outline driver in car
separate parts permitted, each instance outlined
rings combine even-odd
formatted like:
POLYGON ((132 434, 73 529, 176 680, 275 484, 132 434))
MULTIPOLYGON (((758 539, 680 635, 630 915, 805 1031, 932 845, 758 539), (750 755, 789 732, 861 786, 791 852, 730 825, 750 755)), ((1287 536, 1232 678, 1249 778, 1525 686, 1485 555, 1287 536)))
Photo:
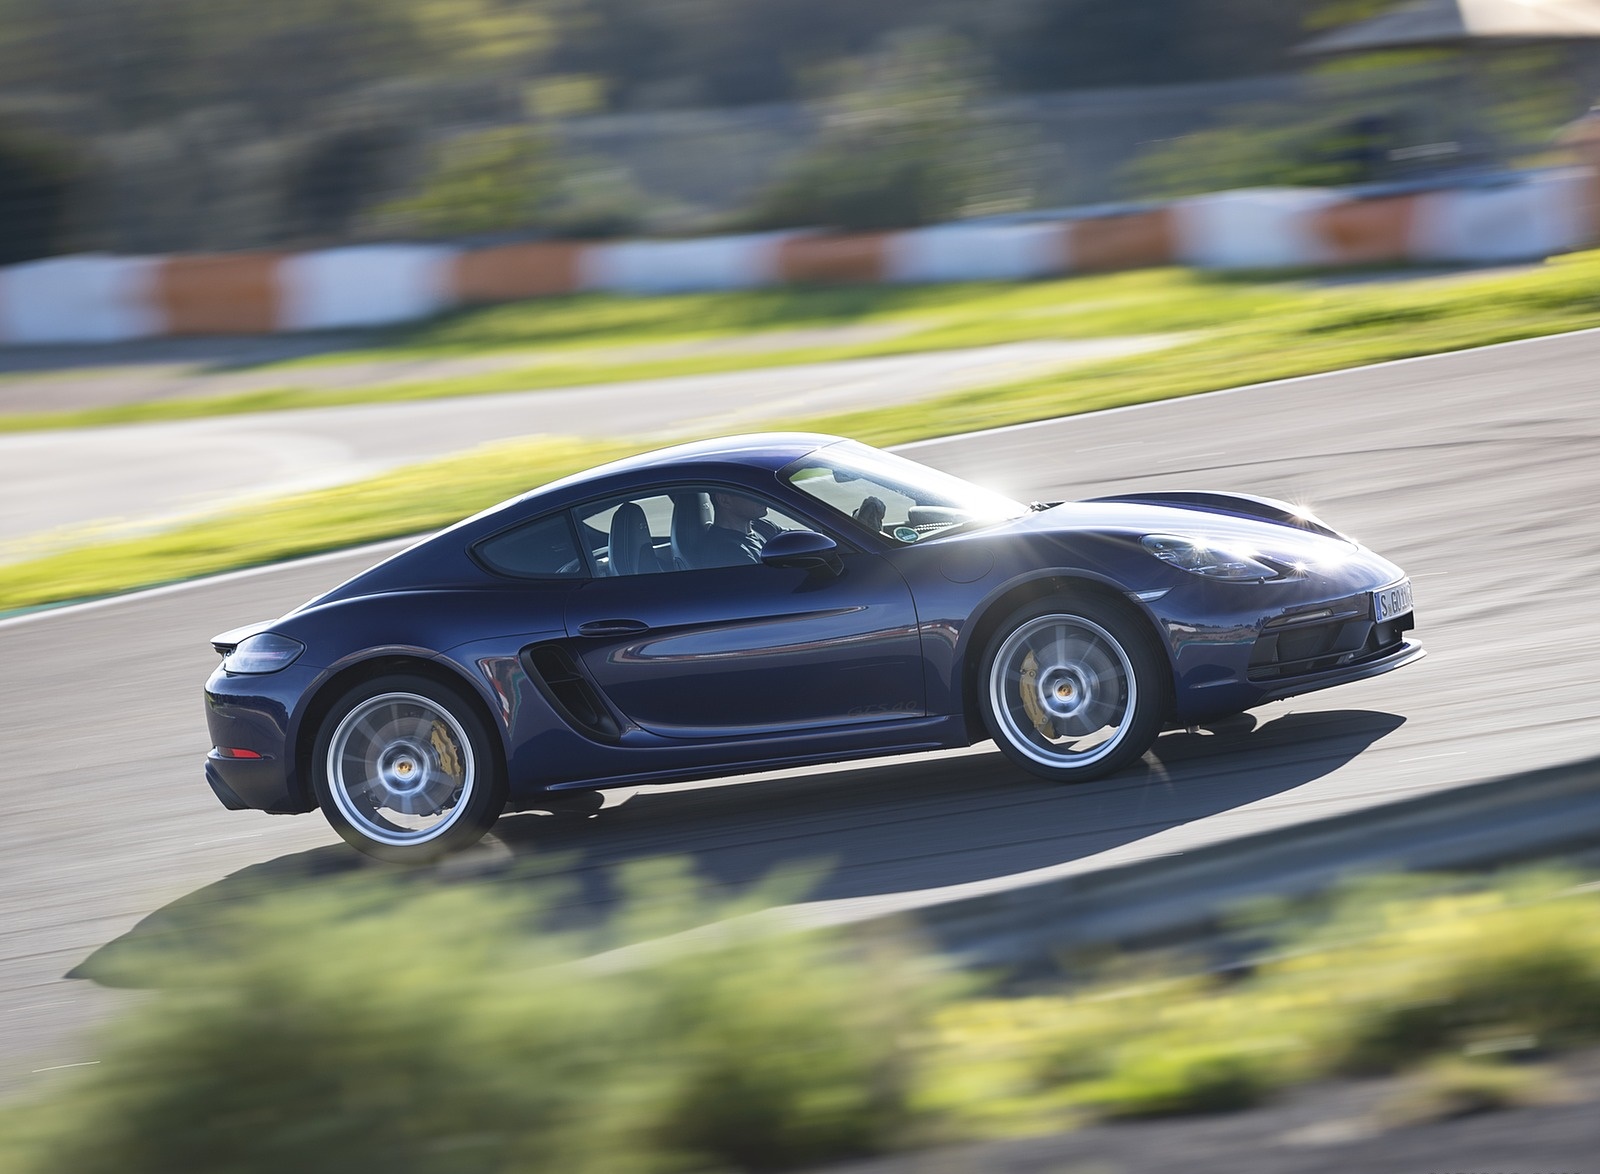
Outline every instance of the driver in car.
POLYGON ((778 528, 763 520, 768 508, 764 503, 739 493, 718 491, 711 494, 714 511, 713 525, 707 530, 701 541, 706 567, 727 566, 759 562, 762 548, 778 528))

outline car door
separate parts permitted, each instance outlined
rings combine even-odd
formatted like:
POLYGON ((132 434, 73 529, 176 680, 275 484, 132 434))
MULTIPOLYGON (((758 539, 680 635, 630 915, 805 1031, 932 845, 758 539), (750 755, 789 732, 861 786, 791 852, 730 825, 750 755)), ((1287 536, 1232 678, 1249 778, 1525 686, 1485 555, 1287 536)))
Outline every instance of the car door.
MULTIPOLYGON (((840 541, 841 569, 777 567, 747 561, 735 565, 697 566, 685 533, 681 546, 674 528, 707 527, 698 514, 716 487, 679 485, 596 503, 574 512, 580 533, 594 560, 594 577, 575 587, 568 599, 566 621, 569 647, 610 702, 633 723, 660 736, 697 740, 779 735, 801 730, 912 718, 926 713, 920 640, 912 597, 903 577, 885 559, 840 541), (648 543, 639 531, 641 514, 649 531, 648 543)), ((765 530, 812 528, 764 503, 768 510, 758 523, 765 530)))

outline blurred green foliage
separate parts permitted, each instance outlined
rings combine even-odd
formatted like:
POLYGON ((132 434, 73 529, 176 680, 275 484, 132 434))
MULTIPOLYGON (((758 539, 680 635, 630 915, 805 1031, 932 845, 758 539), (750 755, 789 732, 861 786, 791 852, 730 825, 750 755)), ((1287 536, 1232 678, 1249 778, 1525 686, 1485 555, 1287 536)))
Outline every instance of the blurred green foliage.
POLYGON ((1536 148, 1587 102, 1581 49, 1499 49, 1473 64, 1471 88, 1452 81, 1452 53, 1375 54, 1313 66, 1309 101, 1225 110, 1212 127, 1156 143, 1144 158, 1084 187, 1061 185, 1086 162, 1065 156, 1049 128, 1032 144, 1013 126, 1068 127, 1065 142, 1094 143, 1080 119, 1006 107, 1005 95, 1109 86, 1143 86, 1300 72, 1307 64, 1289 52, 1309 31, 1369 14, 1378 0, 888 0, 287 0, 261 6, 211 0, 0 0, 0 114, 70 144, 91 169, 96 196, 66 247, 138 252, 311 245, 405 234, 539 233, 579 237, 706 228, 731 215, 762 225, 901 226, 1028 205, 1034 188, 1133 198, 1260 183, 1318 184, 1384 177, 1372 157, 1458 138, 1464 120, 1482 140, 1464 144, 1461 160, 1536 148), (799 102, 824 94, 819 136, 784 168, 773 140, 796 121, 752 115, 749 133, 765 145, 749 169, 724 158, 731 195, 723 204, 696 185, 646 199, 627 170, 637 166, 657 188, 675 188, 658 159, 620 127, 589 126, 596 152, 628 160, 607 165, 551 151, 551 118, 799 102), (1374 117, 1390 127, 1378 136, 1351 128, 1374 117), (925 50, 959 43, 957 56, 925 50))
POLYGON ((433 149, 432 162, 410 194, 386 202, 371 211, 372 228, 391 236, 456 237, 538 231, 545 235, 593 237, 614 236, 638 226, 643 200, 626 175, 608 171, 594 161, 564 157, 548 132, 536 125, 518 125, 471 132, 447 139, 433 149))
POLYGON ((549 4, 479 0, 277 0, 260 6, 209 0, 5 0, 0 10, 0 76, 7 91, 61 93, 87 105, 102 127, 123 128, 217 104, 244 106, 266 125, 282 130, 311 121, 326 104, 381 81, 522 66, 537 60, 554 36, 549 4))
POLYGON ((1003 212, 1029 205, 1026 174, 1010 160, 1019 153, 1004 129, 985 124, 976 113, 981 86, 975 66, 961 44, 939 36, 907 34, 894 40, 881 53, 847 71, 821 116, 822 131, 816 142, 758 199, 747 220, 752 228, 820 226, 849 230, 887 229, 936 223, 976 212, 1003 212))
POLYGON ((852 0, 356 0, 280 0, 257 6, 208 0, 0 0, 0 90, 57 92, 93 106, 99 116, 123 127, 217 103, 243 103, 278 123, 310 117, 320 105, 372 84, 453 76, 569 75, 598 78, 609 109, 744 104, 798 99, 811 91, 817 73, 870 50, 884 37, 914 29, 933 29, 964 37, 995 63, 1004 88, 1025 90, 1180 81, 1264 72, 1281 65, 1300 30, 1301 5, 1272 0, 1153 0, 1134 6, 1115 0, 890 0, 867 6, 852 0))
POLYGON ((24 1170, 100 1174, 170 1171, 306 1172, 605 1174, 722 1170, 772 1171, 882 1151, 909 1124, 909 1042, 931 1007, 931 991, 897 955, 815 935, 780 934, 746 920, 723 921, 716 934, 626 965, 579 964, 580 955, 641 933, 736 914, 747 905, 712 902, 676 868, 645 865, 630 875, 633 908, 610 934, 546 932, 548 888, 527 896, 472 886, 426 886, 359 878, 241 908, 178 954, 147 954, 143 976, 163 993, 111 1030, 93 1075, 47 1105, 23 1127, 24 1170))
POLYGON ((104 1034, 97 1064, 34 1103, 8 1112, 0 1165, 11 1174, 140 1174, 171 1171, 595 1172, 781 1171, 939 1141, 1069 1127, 1084 1120, 1232 1111, 1255 1105, 1281 1087, 1346 1071, 1352 1054, 1382 1042, 1384 1069, 1415 1073, 1385 1114, 1404 1122, 1535 1102, 1560 1084, 1545 1072, 1513 1072, 1483 1058, 1508 1047, 1550 1058, 1600 1038, 1600 891, 1567 872, 1533 870, 1494 880, 1436 877, 1366 880, 1252 923, 1273 948, 1251 971, 1228 980, 1186 971, 1181 957, 1129 958, 1078 972, 1062 993, 978 998, 882 934, 789 933, 753 910, 795 896, 782 881, 736 901, 714 900, 677 865, 654 861, 625 875, 622 911, 605 928, 551 930, 558 888, 360 875, 232 906, 135 957, 133 973, 159 992, 104 1034), (1409 1016, 1425 1005, 1446 1029, 1418 1035, 1409 1016))
POLYGON ((1584 46, 1493 45, 1468 48, 1395 49, 1305 62, 1304 82, 1314 100, 1294 106, 1242 105, 1219 109, 1212 126, 1152 147, 1123 169, 1129 190, 1166 197, 1252 186, 1324 186, 1410 178, 1448 167, 1476 167, 1547 162, 1556 131, 1597 97, 1585 88, 1597 78, 1591 49, 1584 46))
POLYGON ((546 213, 555 192, 554 149, 547 137, 530 128, 496 128, 457 137, 437 148, 435 164, 416 194, 387 203, 377 214, 388 216, 426 236, 503 232, 537 224, 546 213))
POLYGON ((83 179, 84 165, 71 145, 39 133, 13 128, 0 121, 0 220, 7 226, 0 233, 0 266, 63 253, 69 245, 74 214, 79 212, 86 195, 83 179))
POLYGON ((1449 1104, 1501 1107, 1535 1100, 1549 1081, 1506 1075, 1474 1057, 1499 1051, 1550 1056, 1600 1039, 1600 891, 1569 873, 1534 870, 1497 881, 1408 878, 1358 881, 1300 911, 1281 909, 1252 923, 1273 944, 1268 958, 1243 978, 1174 977, 1168 961, 1110 982, 1091 982, 1066 995, 956 1001, 941 1011, 924 1106, 945 1120, 947 1132, 993 1134, 1058 1126, 1091 1117, 1154 1116, 1239 1109, 1258 1103, 1280 1087, 1353 1071, 1419 1071, 1421 1090, 1410 1114, 1445 1113, 1449 1104))
POLYGON ((1380 1108, 1380 1122, 1389 1127, 1414 1125, 1572 1098, 1572 1091, 1543 1065, 1525 1063, 1509 1064, 1492 1057, 1447 1056, 1428 1061, 1380 1108))

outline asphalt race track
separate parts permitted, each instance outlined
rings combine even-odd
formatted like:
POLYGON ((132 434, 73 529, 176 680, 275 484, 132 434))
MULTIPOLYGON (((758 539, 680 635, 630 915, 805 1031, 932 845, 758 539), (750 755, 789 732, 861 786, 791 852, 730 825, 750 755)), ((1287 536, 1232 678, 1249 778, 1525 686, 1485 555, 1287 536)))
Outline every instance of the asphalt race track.
MULTIPOLYGON (((1600 333, 1589 332, 919 445, 911 455, 1026 497, 1055 500, 1160 485, 1239 489, 1299 500, 1397 561, 1413 575, 1426 661, 1395 675, 1273 705, 1216 731, 1166 734, 1140 767, 1080 788, 1050 788, 1011 769, 992 748, 638 794, 586 822, 520 815, 501 822, 496 850, 545 860, 580 882, 579 906, 607 901, 611 866, 643 855, 686 854, 705 877, 742 886, 778 865, 818 865, 818 898, 891 904, 905 893, 951 885, 1002 886, 1033 870, 1081 870, 1595 753, 1600 734, 1600 333)), ((0 863, 0 1018, 6 1025, 0 1080, 8 1090, 37 1086, 41 1070, 94 1061, 92 1044, 77 1031, 127 997, 64 974, 174 900, 217 905, 324 872, 363 867, 315 815, 289 819, 223 811, 200 779, 206 737, 198 691, 215 658, 206 641, 216 630, 283 611, 374 559, 370 550, 0 624, 7 768, 0 784, 10 836, 0 863)))

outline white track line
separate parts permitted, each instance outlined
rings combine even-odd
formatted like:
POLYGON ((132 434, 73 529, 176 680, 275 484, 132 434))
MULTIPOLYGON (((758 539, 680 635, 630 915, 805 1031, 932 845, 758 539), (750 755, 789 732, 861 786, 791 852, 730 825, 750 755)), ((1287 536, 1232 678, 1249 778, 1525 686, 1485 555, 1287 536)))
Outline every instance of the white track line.
MULTIPOLYGON (((1463 355, 1545 343, 1600 333, 1600 327, 1596 327, 1367 364, 1183 396, 1166 398, 1077 414, 1000 426, 891 446, 898 452, 1060 424, 1063 420, 1156 408, 1182 401, 1197 400, 1350 375, 1355 373, 1429 362, 1463 355)), ((179 582, 82 603, 64 604, 0 620, 0 628, 79 614, 84 611, 100 609, 278 571, 311 566, 367 552, 396 551, 427 536, 393 540, 179 582)))

